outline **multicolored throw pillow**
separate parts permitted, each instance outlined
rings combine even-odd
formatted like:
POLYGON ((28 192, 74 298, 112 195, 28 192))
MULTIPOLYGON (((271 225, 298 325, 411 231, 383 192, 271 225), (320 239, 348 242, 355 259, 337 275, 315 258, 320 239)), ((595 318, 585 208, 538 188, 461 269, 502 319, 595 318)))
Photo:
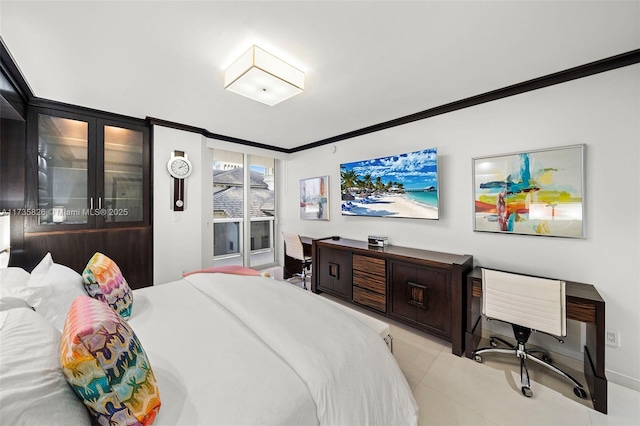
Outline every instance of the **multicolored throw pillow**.
POLYGON ((86 296, 78 296, 71 305, 63 328, 60 349, 60 360, 64 376, 99 425, 149 425, 153 423, 161 404, 157 382, 148 359, 138 339, 129 324, 104 303, 86 296))
POLYGON ((82 274, 84 285, 89 295, 94 298, 106 303, 110 306, 122 317, 126 319, 130 316, 133 302, 133 294, 127 282, 115 262, 102 253, 96 252, 89 261, 85 269, 82 274))

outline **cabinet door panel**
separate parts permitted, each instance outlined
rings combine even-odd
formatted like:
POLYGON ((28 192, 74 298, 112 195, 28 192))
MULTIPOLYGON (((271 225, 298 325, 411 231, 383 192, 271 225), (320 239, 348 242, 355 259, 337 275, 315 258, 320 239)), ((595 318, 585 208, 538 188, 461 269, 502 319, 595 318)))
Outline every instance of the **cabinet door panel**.
POLYGON ((352 257, 351 252, 321 247, 317 250, 318 261, 317 263, 319 271, 318 288, 323 291, 326 291, 343 298, 347 300, 351 300, 352 294, 352 257))
POLYGON ((312 273, 318 274, 318 287, 322 290, 326 290, 333 291, 333 284, 334 280, 331 274, 335 274, 337 271, 332 271, 333 268, 332 263, 333 263, 332 250, 321 247, 319 247, 317 251, 317 257, 316 268, 319 270, 312 273))
POLYGON ((415 283, 417 279, 416 268, 412 265, 395 262, 391 262, 391 273, 392 311, 392 315, 412 322, 416 322, 417 308, 415 304, 409 303, 411 300, 411 287, 408 283, 415 283))
POLYGON ((36 177, 33 193, 37 200, 34 206, 39 213, 33 226, 45 230, 59 230, 71 227, 93 227, 96 219, 91 213, 88 201, 93 193, 93 179, 96 171, 91 167, 94 153, 93 147, 90 143, 94 125, 92 120, 83 118, 75 114, 43 110, 31 115, 37 127, 34 138, 37 142, 37 157, 34 163, 37 169, 34 173, 36 177))
POLYGON ((450 304, 451 306, 450 286, 447 274, 441 271, 429 269, 417 268, 418 282, 425 288, 424 293, 424 301, 425 309, 417 309, 417 314, 416 319, 418 323, 435 329, 442 332, 448 336, 450 333, 450 304))
POLYGON ((134 130, 116 126, 104 125, 102 128, 104 132, 104 160, 103 207, 108 212, 102 216, 105 223, 120 222, 139 222, 143 220, 144 205, 143 200, 143 170, 144 164, 143 159, 144 135, 142 131, 134 130))
POLYGON ((352 300, 352 282, 353 278, 352 273, 352 253, 347 251, 338 250, 334 250, 333 257, 334 264, 339 265, 339 272, 338 277, 334 279, 334 292, 348 300, 352 300))

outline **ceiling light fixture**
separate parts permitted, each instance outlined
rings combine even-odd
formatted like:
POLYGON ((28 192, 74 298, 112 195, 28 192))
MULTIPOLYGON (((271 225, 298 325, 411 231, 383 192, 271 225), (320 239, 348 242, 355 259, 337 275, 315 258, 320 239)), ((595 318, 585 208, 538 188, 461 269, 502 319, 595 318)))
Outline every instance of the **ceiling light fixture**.
POLYGON ((225 89, 263 103, 272 106, 300 93, 304 90, 304 73, 260 48, 253 46, 225 70, 224 81, 225 89))

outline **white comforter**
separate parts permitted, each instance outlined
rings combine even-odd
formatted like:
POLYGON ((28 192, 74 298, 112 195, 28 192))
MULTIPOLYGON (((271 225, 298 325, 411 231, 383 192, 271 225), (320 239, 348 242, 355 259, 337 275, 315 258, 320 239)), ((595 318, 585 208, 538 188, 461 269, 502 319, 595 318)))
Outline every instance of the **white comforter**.
POLYGON ((318 425, 315 405, 306 385, 288 365, 229 312, 210 300, 185 280, 135 290, 132 316, 128 321, 145 349, 158 382, 162 404, 154 425, 192 426, 201 425, 318 425))
POLYGON ((287 285, 267 278, 217 274, 195 274, 184 279, 212 300, 221 305, 253 331, 261 340, 290 366, 305 383, 317 408, 317 417, 321 425, 359 425, 363 424, 392 425, 417 424, 417 406, 407 383, 395 360, 378 334, 348 313, 336 308, 318 296, 293 286, 287 285))

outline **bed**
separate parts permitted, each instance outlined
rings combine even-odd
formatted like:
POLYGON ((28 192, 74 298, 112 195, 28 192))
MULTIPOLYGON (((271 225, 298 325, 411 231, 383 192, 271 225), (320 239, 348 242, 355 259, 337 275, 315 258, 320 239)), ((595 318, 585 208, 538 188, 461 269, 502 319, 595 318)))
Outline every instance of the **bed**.
MULTIPOLYGON (((127 322, 143 346, 154 373, 162 402, 154 421, 156 425, 266 424, 293 425, 417 424, 417 406, 407 383, 385 342, 369 325, 325 299, 295 286, 265 277, 217 273, 196 273, 177 281, 132 291, 133 304, 127 322)), ((19 407, 7 403, 17 395, 6 395, 6 389, 0 389, 0 421, 13 420, 19 407)), ((12 353, 6 351, 6 325, 1 325, 2 339, 0 366, 3 382, 11 364, 12 353)), ((27 307, 2 312, 0 321, 24 324, 27 307)), ((53 309, 42 302, 52 298, 23 297, 31 306, 36 305, 41 312, 53 309)), ((28 394, 33 395, 36 384, 31 380, 28 394)), ((70 424, 66 417, 58 424, 70 424)), ((3 299, 11 294, 3 290, 3 299)), ((45 328, 39 321, 37 329, 45 328)))

